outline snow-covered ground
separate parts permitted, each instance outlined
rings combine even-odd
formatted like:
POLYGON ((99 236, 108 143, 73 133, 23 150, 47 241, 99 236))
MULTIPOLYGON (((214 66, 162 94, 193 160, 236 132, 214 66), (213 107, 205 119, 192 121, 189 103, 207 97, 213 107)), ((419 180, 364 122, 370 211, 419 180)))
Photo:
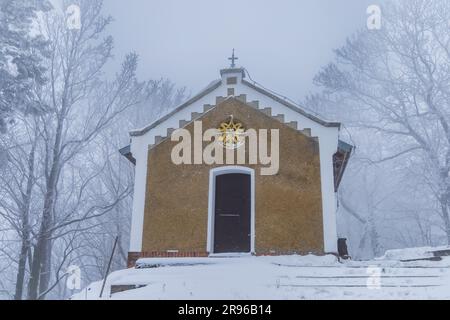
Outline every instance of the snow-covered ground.
MULTIPOLYGON (((140 259, 139 264, 147 268, 122 270, 110 274, 107 279, 102 299, 265 299, 446 299, 450 299, 450 257, 443 257, 442 261, 419 261, 403 262, 399 261, 420 258, 429 255, 429 248, 387 251, 384 257, 370 261, 346 261, 340 262, 332 255, 320 257, 311 255, 301 256, 254 257, 250 256, 236 257, 157 259, 140 259), (138 285, 143 287, 110 295, 111 285, 138 285)), ((102 281, 91 284, 73 297, 73 299, 98 299, 102 281)))

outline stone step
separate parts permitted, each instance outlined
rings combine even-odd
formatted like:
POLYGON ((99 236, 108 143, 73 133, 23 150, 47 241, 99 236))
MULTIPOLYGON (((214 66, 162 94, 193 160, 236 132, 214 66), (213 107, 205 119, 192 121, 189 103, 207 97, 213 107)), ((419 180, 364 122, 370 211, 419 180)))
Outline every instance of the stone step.
POLYGON ((155 144, 157 144, 161 142, 165 139, 165 137, 159 136, 155 136, 155 144))
POLYGON ((298 130, 298 123, 297 121, 294 121, 286 123, 286 125, 296 130, 298 130))
POLYGON ((227 99, 224 97, 216 97, 216 105, 220 104, 221 103, 227 99))
POLYGON ((190 121, 184 120, 180 120, 179 123, 179 128, 182 128, 186 126, 186 125, 190 123, 190 121))
POLYGON ((259 107, 259 101, 252 101, 248 103, 251 107, 258 109, 259 107))
POLYGON ((306 129, 300 130, 300 132, 309 137, 311 137, 311 129, 309 128, 304 128, 306 129))
POLYGON ((283 123, 285 122, 284 119, 285 121, 285 116, 283 114, 279 114, 273 117, 274 118, 279 121, 283 123))
POLYGON ((168 128, 167 131, 167 137, 171 137, 172 133, 176 130, 173 128, 168 128))
POLYGON ((191 114, 191 120, 193 121, 201 117, 202 115, 202 113, 194 112, 192 113, 191 114))
POLYGON ((235 97, 236 99, 242 102, 246 103, 247 101, 247 96, 245 94, 241 94, 241 95, 235 97))
POLYGON ((263 108, 265 109, 261 109, 261 113, 262 112, 267 115, 270 116, 272 115, 272 109, 270 108, 263 108))
POLYGON ((214 106, 209 104, 205 104, 204 107, 204 112, 207 112, 213 109, 214 107, 214 106))

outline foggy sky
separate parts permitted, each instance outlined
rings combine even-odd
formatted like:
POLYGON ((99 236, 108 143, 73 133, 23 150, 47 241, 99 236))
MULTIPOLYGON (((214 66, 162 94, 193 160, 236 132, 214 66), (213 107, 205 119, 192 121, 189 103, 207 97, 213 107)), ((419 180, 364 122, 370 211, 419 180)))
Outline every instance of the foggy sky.
POLYGON ((229 0, 225 1, 203 0, 104 0, 105 12, 112 15, 115 21, 108 30, 115 38, 115 64, 118 65, 125 54, 130 51, 136 51, 140 56, 140 66, 139 75, 141 79, 167 77, 181 86, 187 86, 193 95, 213 80, 219 78, 219 70, 230 65, 227 59, 234 47, 239 58, 237 65, 247 68, 253 79, 272 89, 297 101, 314 88, 312 81, 314 76, 333 56, 332 50, 341 46, 347 37, 357 30, 366 26, 368 4, 378 4, 372 0, 281 0, 277 1, 255 0, 229 0))

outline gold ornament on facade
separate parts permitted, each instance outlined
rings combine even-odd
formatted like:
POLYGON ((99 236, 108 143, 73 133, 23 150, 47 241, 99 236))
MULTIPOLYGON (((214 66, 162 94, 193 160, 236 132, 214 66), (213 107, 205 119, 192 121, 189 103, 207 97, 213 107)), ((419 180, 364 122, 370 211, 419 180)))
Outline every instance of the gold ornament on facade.
POLYGON ((238 148, 244 141, 245 137, 245 130, 243 124, 239 122, 235 122, 233 116, 230 116, 229 122, 222 122, 218 128, 219 136, 218 140, 227 148, 232 149, 238 148))

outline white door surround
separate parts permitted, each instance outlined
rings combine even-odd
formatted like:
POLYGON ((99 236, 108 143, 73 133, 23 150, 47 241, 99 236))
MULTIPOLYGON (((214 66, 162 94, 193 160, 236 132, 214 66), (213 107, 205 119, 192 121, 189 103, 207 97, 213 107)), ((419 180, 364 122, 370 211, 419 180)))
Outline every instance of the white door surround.
POLYGON ((255 254, 255 173, 253 169, 247 167, 237 166, 225 166, 216 168, 210 170, 209 184, 208 203, 208 215, 207 238, 207 251, 210 255, 214 255, 214 233, 215 201, 216 179, 217 176, 229 174, 246 174, 250 176, 250 181, 251 189, 250 193, 251 201, 251 210, 250 215, 251 221, 250 226, 251 234, 250 238, 251 250, 251 254, 255 254))

